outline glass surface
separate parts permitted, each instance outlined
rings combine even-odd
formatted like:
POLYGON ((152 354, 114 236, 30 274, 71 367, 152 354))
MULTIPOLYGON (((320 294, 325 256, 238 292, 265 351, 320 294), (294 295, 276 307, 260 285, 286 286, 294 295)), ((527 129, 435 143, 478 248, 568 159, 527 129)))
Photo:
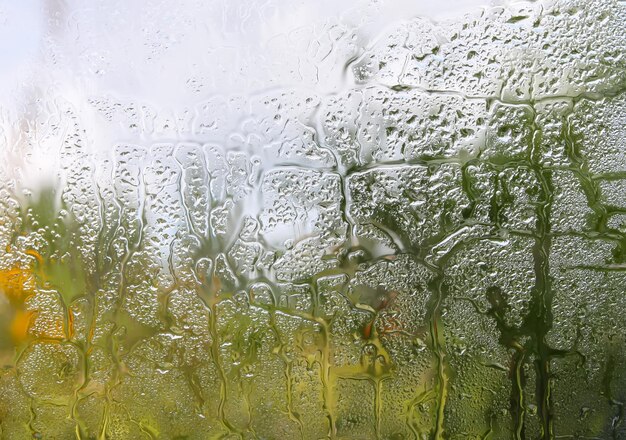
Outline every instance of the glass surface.
POLYGON ((179 0, 0 0, 0 439, 464 439, 625 439, 626 429, 626 1, 595 0, 517 2, 464 0, 179 0))

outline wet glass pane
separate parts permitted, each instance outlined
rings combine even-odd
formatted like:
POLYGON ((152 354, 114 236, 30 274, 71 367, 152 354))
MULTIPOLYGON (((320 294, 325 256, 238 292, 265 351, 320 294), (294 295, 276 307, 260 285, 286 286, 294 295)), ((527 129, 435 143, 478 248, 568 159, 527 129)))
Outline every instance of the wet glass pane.
POLYGON ((626 439, 626 2, 610 0, 506 1, 428 0, 177 0, 0 0, 0 439, 418 439, 626 439))

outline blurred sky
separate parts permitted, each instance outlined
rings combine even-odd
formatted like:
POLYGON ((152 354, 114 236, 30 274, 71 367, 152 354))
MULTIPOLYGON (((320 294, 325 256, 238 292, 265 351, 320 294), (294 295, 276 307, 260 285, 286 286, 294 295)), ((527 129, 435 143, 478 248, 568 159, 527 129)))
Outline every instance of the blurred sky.
MULTIPOLYGON (((173 78, 194 70, 194 60, 205 67, 215 60, 215 70, 201 72, 206 76, 223 77, 218 90, 268 87, 268 79, 259 74, 254 85, 228 81, 234 72, 227 72, 229 67, 238 68, 249 58, 254 63, 257 57, 270 58, 277 55, 271 49, 279 38, 308 27, 323 32, 319 27, 323 23, 338 22, 359 28, 361 38, 374 40, 379 32, 395 22, 417 16, 440 20, 457 16, 485 5, 485 0, 300 0, 223 0, 201 1, 187 0, 169 1, 147 0, 0 0, 0 98, 5 98, 29 82, 69 81, 87 92, 104 89, 118 90, 122 93, 144 94, 155 100, 161 95, 170 101, 181 94, 173 78)), ((289 66, 289 57, 298 58, 301 54, 294 51, 280 52, 281 62, 289 66)))
POLYGON ((35 183, 56 173, 59 137, 45 134, 43 127, 52 127, 47 120, 48 110, 66 102, 80 115, 82 125, 95 141, 91 147, 105 150, 124 137, 112 125, 106 126, 89 100, 111 97, 118 102, 128 100, 154 108, 156 112, 186 112, 189 107, 217 95, 252 95, 273 89, 295 87, 307 89, 318 95, 332 94, 350 87, 344 66, 400 22, 418 16, 437 21, 451 19, 472 11, 479 12, 486 3, 500 0, 126 0, 0 0, 0 117, 6 122, 4 132, 0 123, 0 146, 13 170, 21 170, 21 180, 35 183))

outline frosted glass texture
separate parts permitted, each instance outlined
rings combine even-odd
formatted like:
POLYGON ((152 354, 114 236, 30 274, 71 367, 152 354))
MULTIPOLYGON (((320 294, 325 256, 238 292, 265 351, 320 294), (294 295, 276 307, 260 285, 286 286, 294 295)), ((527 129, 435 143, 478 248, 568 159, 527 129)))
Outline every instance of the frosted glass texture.
POLYGON ((460 0, 144 0, 0 0, 0 439, 285 439, 456 439, 626 439, 626 1, 578 0, 519 2, 460 0))

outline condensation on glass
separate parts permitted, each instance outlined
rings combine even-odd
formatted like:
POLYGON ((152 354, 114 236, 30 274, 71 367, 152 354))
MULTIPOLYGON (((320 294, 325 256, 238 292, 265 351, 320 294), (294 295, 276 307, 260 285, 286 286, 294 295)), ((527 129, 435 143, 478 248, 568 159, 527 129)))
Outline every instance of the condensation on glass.
POLYGON ((240 0, 191 1, 0 0, 0 438, 18 439, 617 439, 626 437, 626 3, 607 0, 513 2, 362 0, 338 1, 240 0))

